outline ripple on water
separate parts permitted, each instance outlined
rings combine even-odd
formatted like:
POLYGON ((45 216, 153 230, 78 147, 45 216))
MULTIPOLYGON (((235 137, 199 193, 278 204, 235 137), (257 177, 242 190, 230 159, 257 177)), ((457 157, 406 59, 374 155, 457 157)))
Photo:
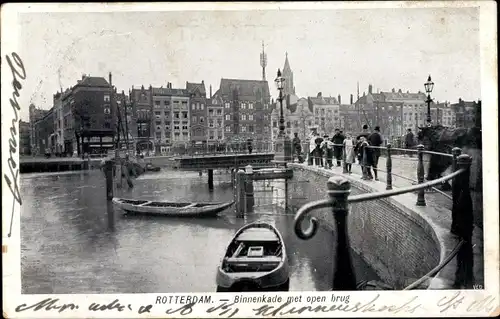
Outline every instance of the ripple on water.
MULTIPOLYGON (((215 291, 215 280, 216 270, 224 254, 227 245, 237 229, 247 223, 257 220, 268 221, 278 228, 284 237, 290 262, 291 275, 290 290, 328 290, 331 282, 332 258, 331 249, 325 249, 325 243, 331 242, 330 234, 320 234, 308 241, 299 240, 293 232, 293 216, 280 214, 271 206, 256 208, 256 213, 237 219, 233 208, 226 210, 220 218, 200 219, 155 218, 149 216, 123 216, 122 211, 116 210, 116 229, 114 233, 108 230, 106 212, 105 185, 101 171, 90 171, 86 174, 37 175, 21 176, 21 182, 24 202, 21 208, 21 255, 23 293, 104 293, 203 292, 215 291)), ((143 175, 134 181, 134 188, 117 190, 116 196, 157 200, 184 201, 231 201, 233 197, 229 174, 214 175, 216 187, 211 193, 208 189, 205 174, 201 177, 195 172, 165 171, 143 175)))

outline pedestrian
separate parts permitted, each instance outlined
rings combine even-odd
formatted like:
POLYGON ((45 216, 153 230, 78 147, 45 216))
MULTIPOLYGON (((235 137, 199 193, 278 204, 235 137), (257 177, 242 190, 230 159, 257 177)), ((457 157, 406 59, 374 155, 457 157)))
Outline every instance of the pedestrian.
POLYGON ((335 129, 335 133, 332 138, 332 141, 334 145, 334 155, 336 159, 337 164, 337 168, 341 166, 342 155, 343 151, 343 144, 345 137, 340 131, 339 128, 335 129))
POLYGON ((380 133, 380 127, 376 126, 373 133, 369 136, 367 140, 368 142, 373 148, 370 149, 372 158, 371 166, 373 167, 373 171, 374 175, 376 181, 378 181, 378 173, 377 168, 378 162, 381 152, 379 147, 381 147, 383 143, 383 139, 381 134, 380 133))
POLYGON ((360 154, 361 152, 361 161, 363 175, 362 173, 362 179, 367 180, 372 180, 373 176, 371 172, 372 162, 372 154, 369 143, 365 137, 361 135, 360 139, 361 143, 359 149, 360 154))
POLYGON ((316 137, 316 131, 312 130, 309 137, 309 148, 308 165, 312 166, 315 162, 314 158, 315 156, 316 141, 315 143, 316 137))
POLYGON ((370 132, 368 130, 368 125, 366 124, 364 124, 362 128, 362 133, 357 136, 360 137, 362 136, 366 138, 370 135, 370 132))
POLYGON ((321 148, 321 143, 323 142, 323 138, 318 134, 316 134, 315 143, 315 151, 314 155, 315 159, 315 165, 321 167, 323 166, 323 152, 321 148))
MULTIPOLYGON (((413 148, 415 144, 414 139, 414 135, 412 132, 411 128, 409 128, 408 130, 407 128, 407 133, 405 137, 405 148, 407 149, 411 149, 413 148)), ((409 152, 409 156, 411 157, 413 156, 412 152, 409 152)))
MULTIPOLYGON (((295 132, 294 135, 294 137, 292 141, 293 150, 294 155, 296 155, 299 162, 300 163, 304 162, 303 161, 301 155, 302 148, 301 147, 301 142, 297 132, 295 132)), ((295 156, 292 157, 295 158, 295 156)))
POLYGON ((332 159, 334 155, 334 146, 332 141, 330 140, 328 135, 324 135, 323 140, 321 144, 321 148, 325 157, 324 167, 328 169, 331 169, 333 165, 332 160, 332 159))
POLYGON ((345 152, 345 156, 344 160, 346 165, 346 169, 348 173, 348 174, 352 174, 352 164, 354 163, 355 159, 354 143, 351 135, 349 133, 345 135, 347 136, 344 140, 343 145, 345 152))
POLYGON ((248 139, 247 141, 247 145, 248 153, 251 154, 252 154, 253 147, 252 143, 252 139, 248 139))

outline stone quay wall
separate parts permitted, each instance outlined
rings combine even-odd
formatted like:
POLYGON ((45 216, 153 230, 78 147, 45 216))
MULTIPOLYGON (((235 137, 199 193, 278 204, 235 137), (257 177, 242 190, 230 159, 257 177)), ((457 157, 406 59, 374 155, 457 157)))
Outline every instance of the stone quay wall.
MULTIPOLYGON (((401 198, 388 197, 384 199, 367 201, 349 205, 348 226, 351 248, 364 259, 377 273, 382 280, 396 289, 401 289, 422 277, 437 265, 443 257, 442 241, 438 237, 431 224, 417 212, 400 203, 401 198)), ((334 172, 315 167, 298 164, 290 164, 294 175, 293 179, 288 182, 289 199, 288 205, 294 212, 306 202, 328 198, 326 184, 329 177, 334 176, 334 172), (302 198, 297 200, 293 198, 302 198)), ((314 210, 311 215, 319 219, 321 226, 326 227, 335 232, 334 220, 331 209, 314 210)), ((350 196, 370 192, 380 191, 364 184, 358 177, 343 175, 351 181, 351 192, 350 196)), ((414 200, 411 204, 415 205, 416 198, 413 194, 414 200)), ((305 220, 303 227, 307 227, 305 220)))

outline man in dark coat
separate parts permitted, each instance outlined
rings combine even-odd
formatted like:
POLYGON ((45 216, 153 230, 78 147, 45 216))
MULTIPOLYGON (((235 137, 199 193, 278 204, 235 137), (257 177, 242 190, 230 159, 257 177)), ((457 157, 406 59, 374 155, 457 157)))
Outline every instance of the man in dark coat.
POLYGON ((335 133, 331 140, 335 145, 334 146, 334 155, 336 159, 338 168, 340 166, 341 166, 342 155, 343 151, 343 144, 345 137, 340 131, 339 128, 335 129, 335 133))
POLYGON ((315 139, 315 147, 314 154, 315 160, 315 165, 318 166, 322 167, 323 165, 323 153, 321 147, 320 148, 322 141, 323 143, 323 138, 318 134, 315 139))
MULTIPOLYGON (((380 127, 376 126, 373 133, 368 137, 368 141, 370 145, 370 146, 379 147, 383 144, 383 139, 381 134, 380 133, 380 127)), ((378 176, 377 167, 379 158, 381 153, 380 148, 372 148, 370 149, 371 153, 372 157, 371 157, 373 169, 375 180, 379 181, 378 180, 378 176)))
MULTIPOLYGON (((405 148, 407 149, 411 149, 414 147, 415 143, 414 134, 413 134, 411 129, 409 128, 405 137, 405 148)), ((413 154, 410 152, 409 151, 409 155, 411 158, 413 154)))
POLYGON ((298 134, 296 131, 294 134, 294 137, 292 141, 293 151, 295 155, 296 155, 299 162, 302 163, 303 161, 301 155, 301 150, 302 150, 300 138, 299 139, 298 134))

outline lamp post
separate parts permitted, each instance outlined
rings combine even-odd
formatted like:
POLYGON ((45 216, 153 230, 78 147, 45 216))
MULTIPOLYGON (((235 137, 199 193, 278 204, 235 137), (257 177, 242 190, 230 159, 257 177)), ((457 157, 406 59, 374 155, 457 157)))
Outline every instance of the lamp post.
POLYGON ((427 102, 427 125, 430 126, 431 124, 431 116, 430 105, 432 101, 430 94, 432 92, 434 85, 434 84, 431 79, 431 78, 430 74, 427 81, 424 85, 427 94, 428 94, 426 102, 427 102))
POLYGON ((291 143, 289 137, 285 133, 285 123, 283 109, 283 91, 285 79, 282 76, 280 69, 278 69, 277 73, 277 77, 275 81, 279 94, 278 100, 280 101, 279 131, 277 141, 276 139, 275 161, 285 163, 291 161, 291 143))

